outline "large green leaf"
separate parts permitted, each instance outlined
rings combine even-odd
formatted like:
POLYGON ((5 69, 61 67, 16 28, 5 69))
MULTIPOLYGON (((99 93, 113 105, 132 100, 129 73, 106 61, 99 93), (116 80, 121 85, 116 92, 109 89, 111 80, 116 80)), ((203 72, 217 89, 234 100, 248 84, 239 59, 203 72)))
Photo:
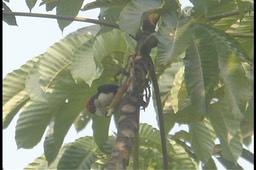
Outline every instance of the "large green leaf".
POLYGON ((83 46, 78 49, 75 53, 73 57, 73 60, 71 64, 71 72, 75 81, 78 82, 82 80, 85 82, 90 86, 91 86, 92 82, 99 77, 101 73, 96 69, 96 65, 94 60, 93 52, 92 48, 94 40, 89 40, 89 41, 83 44, 83 46))
POLYGON ((252 65, 252 60, 247 54, 245 51, 245 49, 243 49, 241 45, 233 36, 229 35, 222 31, 214 28, 215 27, 205 26, 207 25, 202 25, 202 29, 203 27, 213 38, 214 36, 215 43, 218 50, 218 52, 221 52, 223 50, 225 51, 232 50, 232 51, 240 61, 244 61, 250 63, 248 64, 252 65), (220 46, 217 47, 217 45, 218 45, 220 46), (219 47, 221 46, 222 48, 219 47))
POLYGON ((85 34, 83 35, 77 35, 71 36, 62 40, 61 41, 56 43, 48 49, 46 53, 44 53, 42 58, 40 59, 39 64, 40 82, 42 86, 43 86, 45 91, 47 91, 47 87, 51 85, 55 78, 59 73, 60 72, 70 66, 72 61, 72 58, 75 52, 86 42, 90 40, 91 36, 85 34))
POLYGON ((254 130, 254 113, 253 109, 254 107, 253 98, 251 98, 247 105, 245 112, 244 111, 244 116, 241 122, 241 129, 242 135, 246 137, 243 142, 243 144, 244 144, 248 146, 250 145, 252 141, 252 137, 254 130))
POLYGON ((196 12, 200 15, 208 16, 220 14, 228 11, 232 11, 232 10, 236 9, 235 1, 223 0, 206 0, 208 1, 202 0, 190 0, 193 5, 195 8, 196 12))
POLYGON ((172 117, 171 115, 171 119, 177 123, 184 124, 189 124, 202 121, 204 117, 203 115, 198 112, 196 108, 192 105, 189 105, 185 107, 176 112, 172 117))
POLYGON ((117 0, 99 0, 89 3, 87 3, 82 9, 82 11, 98 8, 103 8, 107 7, 116 8, 121 8, 125 7, 125 5, 129 2, 131 1, 129 0, 121 0, 123 1, 117 0))
POLYGON ((226 101, 223 100, 213 104, 210 107, 208 116, 213 128, 216 134, 220 141, 223 157, 228 160, 235 162, 241 154, 242 152, 242 141, 239 126, 240 128, 240 124, 241 118, 237 117, 233 114, 232 113, 229 108, 226 101))
POLYGON ((149 0, 145 1, 137 0, 133 0, 125 6, 125 7, 120 14, 119 23, 120 28, 129 34, 135 36, 136 32, 140 29, 142 22, 142 17, 145 12, 151 11, 161 7, 162 3, 162 0, 157 1, 155 0, 149 0))
POLYGON ((48 11, 52 11, 57 5, 59 1, 60 0, 42 0, 42 1, 39 6, 44 5, 45 3, 46 8, 47 13, 48 11))
POLYGON ((30 97, 30 100, 42 102, 46 102, 47 104, 47 100, 46 95, 42 88, 40 82, 39 84, 40 78, 39 70, 38 66, 34 66, 34 67, 30 72, 26 78, 25 83, 26 89, 30 97))
POLYGON ((50 105, 42 102, 30 101, 24 106, 24 110, 20 113, 19 118, 17 122, 15 136, 16 143, 18 148, 32 148, 37 144, 39 143, 45 130, 53 115, 56 114, 57 109, 55 109, 61 106, 59 105, 62 105, 61 101, 59 102, 55 102, 50 105))
POLYGON ((25 82, 26 78, 30 72, 37 63, 39 58, 37 57, 29 61, 21 67, 21 68, 10 73, 4 78, 3 83, 3 126, 5 129, 9 125, 13 118, 17 113, 29 99, 29 95, 26 89, 25 88, 25 82))
POLYGON ((157 59, 159 63, 164 65, 168 63, 170 63, 176 61, 181 54, 184 53, 191 43, 191 38, 193 30, 192 21, 189 17, 179 17, 179 14, 175 12, 170 13, 172 14, 163 14, 161 17, 161 21, 159 25, 159 29, 156 36, 158 40, 157 50, 157 59))
MULTIPOLYGON (((179 169, 198 169, 198 165, 193 158, 191 158, 184 148, 169 137, 168 136, 167 143, 168 153, 170 157, 171 166, 173 167, 177 167, 179 169)), ((147 124, 140 124, 140 132, 139 130, 140 138, 140 142, 141 148, 146 147, 149 149, 155 150, 153 155, 148 155, 150 154, 145 155, 144 158, 145 160, 145 157, 150 157, 155 158, 156 161, 159 156, 163 157, 162 156, 162 152, 160 140, 160 131, 147 124), (158 149, 156 153, 155 149, 158 149)), ((163 167, 155 167, 155 169, 159 169, 163 167)), ((154 159, 147 159, 152 161, 154 159)), ((162 160, 161 158, 160 160, 162 164, 162 160)))
POLYGON ((97 147, 94 142, 92 137, 83 137, 85 138, 81 138, 72 143, 65 151, 62 156, 58 164, 57 168, 60 169, 91 169, 93 163, 97 160, 97 156, 96 151, 97 151, 97 147))
MULTIPOLYGON (((74 1, 66 0, 59 0, 57 4, 56 13, 56 15, 63 16, 65 16, 76 17, 76 16, 81 8, 82 5, 84 1, 82 0, 72 0, 74 1)), ((63 31, 65 27, 72 23, 73 21, 58 19, 59 28, 63 31)))
MULTIPOLYGON (((3 21, 10 25, 17 26, 17 24, 16 19, 14 15, 3 15, 3 21)), ((3 2, 2 3, 2 8, 3 12, 12 12, 10 8, 3 2)))
POLYGON ((192 137, 192 139, 191 146, 197 158, 205 163, 207 163, 210 158, 211 158, 215 144, 215 140, 216 136, 214 131, 209 121, 205 119, 204 120, 200 122, 192 123, 189 126, 189 130, 192 137))
POLYGON ((86 107, 85 109, 83 109, 77 117, 73 124, 76 131, 79 132, 83 130, 87 125, 91 119, 91 114, 87 111, 86 107))
POLYGON ((235 39, 239 42, 243 49, 247 49, 245 51, 251 60, 253 60, 254 56, 254 44, 253 40, 254 28, 253 24, 254 16, 254 12, 253 12, 249 14, 246 14, 242 20, 237 20, 237 22, 232 25, 231 26, 226 32, 227 33, 237 38, 235 39))
POLYGON ((222 79, 225 86, 225 94, 227 98, 230 108, 232 108, 232 113, 239 117, 241 113, 245 110, 246 104, 252 95, 251 90, 252 90, 252 86, 249 82, 245 75, 245 73, 241 65, 237 60, 237 58, 233 55, 229 55, 231 56, 227 57, 228 54, 226 55, 222 53, 219 60, 219 67, 221 74, 222 79))
POLYGON ((95 62, 97 67, 97 71, 100 73, 104 72, 104 77, 102 74, 102 78, 109 78, 114 76, 118 71, 123 71, 123 70, 126 66, 127 65, 129 60, 129 56, 133 54, 134 52, 135 45, 134 41, 128 39, 132 39, 124 34, 126 33, 119 31, 121 30, 113 29, 115 30, 99 35, 93 45, 93 55, 95 58, 95 62))
POLYGON ((207 114, 209 105, 212 98, 213 91, 215 87, 219 81, 219 74, 217 58, 217 50, 214 43, 213 39, 210 37, 209 33, 199 26, 195 28, 195 33, 192 39, 192 45, 186 50, 186 54, 184 59, 185 71, 185 81, 192 104, 196 107, 201 114, 207 114))
MULTIPOLYGON (((75 120, 79 114, 84 108, 86 99, 89 98, 88 94, 90 94, 90 88, 87 86, 78 86, 74 85, 72 89, 70 87, 69 94, 71 90, 73 92, 65 98, 65 102, 56 115, 53 120, 54 122, 53 130, 50 129, 50 133, 47 135, 44 143, 45 155, 47 160, 49 164, 54 160, 57 155, 65 137, 68 131, 75 120)), ((66 84, 62 83, 63 87, 66 84)), ((71 75, 68 77, 71 78, 71 75)), ((67 75, 66 78, 68 78, 67 75)))
POLYGON ((92 124, 93 134, 94 140, 98 148, 105 152, 103 146, 108 139, 108 135, 110 123, 111 117, 109 117, 93 115, 92 118, 92 124))
MULTIPOLYGON (((173 63, 171 66, 171 67, 166 68, 163 73, 159 76, 158 83, 160 91, 161 98, 164 116, 165 124, 165 133, 166 131, 167 135, 174 125, 174 121, 172 116, 174 113, 174 111, 172 105, 172 100, 170 99, 171 91, 174 85, 173 82, 178 71, 182 65, 182 62, 177 62, 179 63, 173 63)), ((157 108, 155 96, 155 93, 153 93, 153 103, 155 108, 157 108)), ((156 118, 158 122, 158 126, 160 124, 158 116, 158 114, 157 113, 156 118)))

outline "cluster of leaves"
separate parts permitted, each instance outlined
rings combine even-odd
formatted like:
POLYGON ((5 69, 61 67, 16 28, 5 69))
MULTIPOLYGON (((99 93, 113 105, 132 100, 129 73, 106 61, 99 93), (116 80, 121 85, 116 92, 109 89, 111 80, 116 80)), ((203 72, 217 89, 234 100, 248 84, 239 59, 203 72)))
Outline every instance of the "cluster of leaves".
MULTIPOLYGON (((250 145, 253 132, 253 97, 252 90, 253 35, 253 22, 254 12, 252 8, 254 2, 250 0, 207 0, 191 0, 194 7, 181 11, 179 1, 157 0, 150 0, 146 1, 138 0, 98 0, 83 6, 83 0, 72 1, 68 0, 43 0, 41 4, 46 6, 46 11, 50 11, 56 8, 56 15, 76 16, 80 9, 85 10, 100 8, 100 19, 109 22, 118 23, 120 30, 102 26, 91 26, 73 33, 53 45, 43 54, 36 57, 29 61, 19 69, 8 74, 3 81, 4 94, 3 99, 4 112, 3 119, 4 128, 8 127, 14 116, 19 113, 19 118, 17 122, 15 137, 18 148, 32 148, 39 143, 48 126, 47 135, 44 142, 45 156, 39 158, 27 168, 46 167, 45 158, 52 168, 63 167, 72 169, 77 168, 93 168, 104 167, 111 146, 104 141, 113 142, 113 137, 108 137, 110 119, 91 115, 84 110, 84 103, 96 90, 98 86, 107 83, 115 83, 113 76, 129 63, 129 56, 135 52, 135 42, 132 38, 141 26, 144 15, 150 12, 156 12, 160 14, 160 19, 157 26, 156 35, 159 44, 151 53, 157 73, 165 119, 166 131, 169 134, 175 123, 186 124, 189 128, 188 132, 181 130, 172 136, 168 135, 169 159, 172 169, 198 169, 200 160, 204 163, 203 169, 216 169, 215 160, 211 157, 215 155, 222 164, 228 168, 241 168, 237 163, 237 158, 242 157, 250 161, 253 156, 243 145, 250 145), (65 146, 61 149, 64 137, 73 123, 78 131, 83 130, 91 119, 93 123, 94 138, 85 137, 65 146), (97 30, 94 35, 88 33, 97 30)), ((161 168, 161 152, 159 132, 148 125, 142 125, 140 132, 140 154, 141 158, 140 167, 143 169, 148 167, 157 169, 161 168)), ((61 31, 73 21, 58 20, 61 31)), ((26 0, 27 6, 32 10, 37 0, 26 0)), ((16 18, 2 18, 9 23, 16 18)), ((4 10, 11 11, 8 7, 4 2, 4 10)))

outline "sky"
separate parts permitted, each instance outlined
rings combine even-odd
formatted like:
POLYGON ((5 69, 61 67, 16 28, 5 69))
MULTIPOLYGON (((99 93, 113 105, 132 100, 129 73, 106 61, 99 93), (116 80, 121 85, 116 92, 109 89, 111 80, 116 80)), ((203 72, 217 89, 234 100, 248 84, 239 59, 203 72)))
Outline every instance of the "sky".
MULTIPOLYGON (((30 17, 16 17, 18 26, 10 26, 3 22, 2 26, 3 30, 2 34, 3 36, 3 78, 9 73, 16 69, 18 69, 29 60, 45 52, 49 47, 63 38, 68 34, 78 29, 89 25, 88 23, 74 22, 61 32, 55 19, 36 18, 30 17)), ((6 170, 18 170, 22 169, 35 160, 35 159, 43 154, 43 144, 44 136, 40 143, 32 149, 17 149, 15 141, 15 127, 18 116, 16 116, 8 128, 3 130, 3 168, 6 170)), ((143 123, 148 123, 157 128, 157 123, 155 117, 155 113, 152 104, 147 109, 147 113, 141 113, 140 121, 143 123)), ((71 128, 66 137, 64 143, 71 142, 80 137, 87 135, 92 135, 92 131, 90 130, 91 124, 89 124, 86 129, 86 130, 77 134, 73 127, 71 128)), ((30 12, 24 1, 11 1, 7 4, 13 11, 20 12, 30 12)), ((97 19, 99 11, 98 9, 85 12, 80 12, 78 16, 97 19)), ((45 13, 45 6, 38 7, 38 2, 32 12, 39 13, 45 13)), ((183 7, 190 5, 188 0, 181 0, 183 7)), ((113 123, 111 123, 110 131, 115 131, 115 127, 113 123)), ((247 169, 251 169, 254 167, 248 164, 247 169)), ((179 126, 178 128, 186 128, 186 126, 179 126)), ((253 146, 251 146, 251 150, 253 150, 253 146)))

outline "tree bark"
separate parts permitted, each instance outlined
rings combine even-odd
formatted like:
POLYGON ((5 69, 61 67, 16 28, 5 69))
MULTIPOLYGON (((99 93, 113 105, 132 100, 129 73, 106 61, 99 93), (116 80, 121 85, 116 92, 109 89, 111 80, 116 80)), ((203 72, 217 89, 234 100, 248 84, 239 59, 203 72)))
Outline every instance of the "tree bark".
POLYGON ((128 80, 126 85, 127 89, 126 93, 120 105, 120 116, 118 124, 118 130, 115 144, 112 152, 111 157, 107 165, 107 170, 124 170, 129 164, 129 160, 134 142, 134 141, 139 129, 139 121, 140 107, 145 106, 145 102, 143 100, 143 96, 144 90, 148 87, 148 83, 147 76, 152 66, 152 61, 149 55, 152 48, 157 45, 157 40, 154 35, 155 26, 159 18, 159 15, 155 13, 151 13, 144 21, 142 26, 142 30, 138 31, 136 35, 137 45, 133 61, 129 70, 128 80))

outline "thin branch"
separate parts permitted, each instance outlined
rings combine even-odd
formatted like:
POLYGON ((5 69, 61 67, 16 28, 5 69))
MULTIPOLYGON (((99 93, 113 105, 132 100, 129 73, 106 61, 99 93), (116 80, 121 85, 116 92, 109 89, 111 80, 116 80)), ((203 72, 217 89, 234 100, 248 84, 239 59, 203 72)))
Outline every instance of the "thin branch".
POLYGON ((30 17, 47 18, 54 19, 58 19, 72 21, 86 22, 91 23, 102 25, 114 28, 118 28, 119 30, 119 26, 118 24, 107 21, 101 20, 97 20, 88 18, 78 17, 63 16, 48 14, 33 13, 21 12, 12 12, 2 11, 3 13, 3 15, 21 16, 30 17))
MULTIPOLYGON (((238 15, 239 15, 239 10, 235 10, 233 11, 224 13, 215 15, 213 16, 208 17, 209 20, 216 20, 221 19, 227 17, 238 15)), ((247 11, 249 10, 245 11, 245 13, 250 11, 247 11)))
POLYGON ((225 32, 230 35, 235 37, 248 38, 253 38, 254 37, 254 33, 236 33, 228 31, 225 32))

